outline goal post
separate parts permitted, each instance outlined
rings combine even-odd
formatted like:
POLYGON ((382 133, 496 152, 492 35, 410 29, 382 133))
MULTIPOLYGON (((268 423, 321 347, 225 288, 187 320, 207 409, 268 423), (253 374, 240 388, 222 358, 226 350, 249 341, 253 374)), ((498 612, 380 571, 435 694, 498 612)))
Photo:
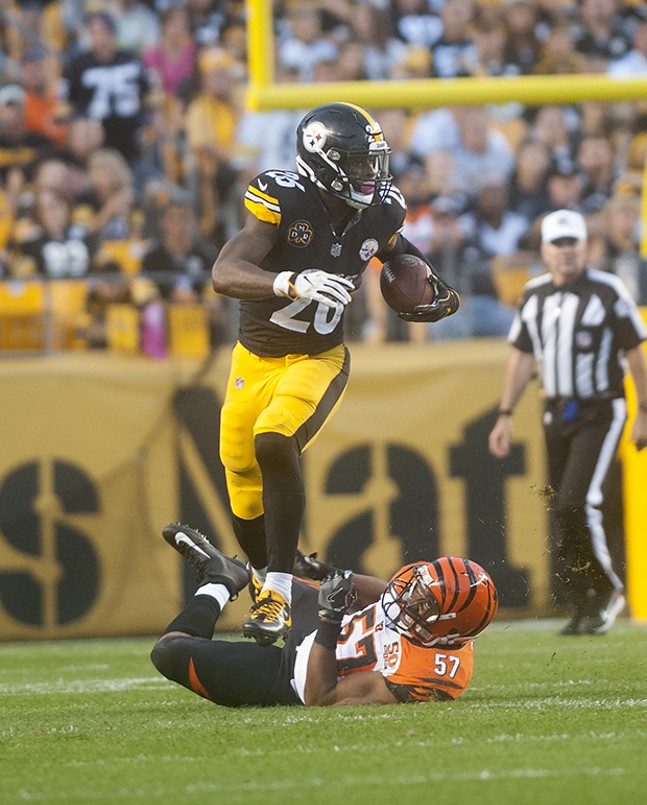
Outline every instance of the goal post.
POLYGON ((246 101, 248 109, 259 111, 275 109, 302 109, 337 101, 354 102, 372 108, 417 108, 490 103, 497 104, 515 102, 531 105, 575 103, 583 101, 605 101, 614 102, 647 99, 647 77, 619 79, 600 74, 536 75, 512 77, 471 77, 448 79, 439 78, 382 81, 323 82, 306 84, 276 83, 274 77, 275 45, 273 31, 273 0, 247 0, 247 41, 249 74, 246 101))

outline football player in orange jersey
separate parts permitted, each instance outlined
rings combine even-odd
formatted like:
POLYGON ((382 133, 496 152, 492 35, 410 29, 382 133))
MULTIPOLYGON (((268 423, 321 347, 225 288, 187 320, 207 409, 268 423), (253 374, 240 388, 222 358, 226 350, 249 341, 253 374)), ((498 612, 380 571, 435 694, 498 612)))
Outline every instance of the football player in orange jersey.
MULTIPOLYGON (((243 635, 269 644, 284 636, 291 626, 291 576, 306 499, 299 458, 338 407, 348 383, 350 360, 343 333, 344 312, 372 257, 385 261, 394 255, 413 254, 427 262, 423 254, 401 234, 407 205, 388 172, 390 148, 377 121, 363 108, 347 102, 322 105, 306 114, 297 128, 296 171, 266 170, 250 181, 245 194, 246 217, 242 230, 224 245, 211 271, 215 292, 240 300, 240 323, 221 417, 220 456, 225 469, 235 535, 263 589, 243 626, 243 635)), ((436 321, 458 310, 459 295, 439 279, 431 266, 428 279, 434 290, 433 301, 401 316, 414 321, 436 321)))
POLYGON ((222 608, 252 581, 245 563, 220 553, 201 533, 183 524, 168 524, 163 531, 164 539, 196 569, 199 585, 192 600, 169 625, 152 650, 151 661, 163 675, 215 703, 226 706, 293 704, 316 706, 352 704, 385 704, 456 699, 469 686, 473 669, 474 640, 494 618, 498 605, 496 587, 487 572, 472 560, 458 557, 441 557, 431 562, 417 562, 403 567, 388 581, 341 571, 299 554, 294 571, 310 578, 292 577, 293 624, 283 646, 245 641, 232 642, 212 639, 222 608))

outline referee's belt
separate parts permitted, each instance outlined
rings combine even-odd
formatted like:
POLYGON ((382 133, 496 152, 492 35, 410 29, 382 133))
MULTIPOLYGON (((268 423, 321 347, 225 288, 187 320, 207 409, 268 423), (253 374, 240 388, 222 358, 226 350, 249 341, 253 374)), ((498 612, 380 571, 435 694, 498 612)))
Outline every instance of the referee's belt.
POLYGON ((616 393, 609 393, 586 398, 566 397, 545 397, 545 405, 552 407, 557 407, 575 404, 581 407, 598 405, 608 403, 623 396, 616 393))

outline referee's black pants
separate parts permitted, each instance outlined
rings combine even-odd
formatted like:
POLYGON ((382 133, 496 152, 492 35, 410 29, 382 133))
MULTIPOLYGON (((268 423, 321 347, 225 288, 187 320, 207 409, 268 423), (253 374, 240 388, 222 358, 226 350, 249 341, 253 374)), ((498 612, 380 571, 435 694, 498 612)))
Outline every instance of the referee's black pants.
POLYGON ((619 398, 611 400, 576 402, 572 400, 547 401, 544 416, 544 430, 546 443, 552 508, 558 532, 557 556, 559 576, 564 583, 571 603, 578 607, 585 606, 589 589, 600 596, 612 589, 622 590, 623 585, 612 565, 603 518, 603 508, 608 490, 610 471, 627 417, 626 400, 619 398))

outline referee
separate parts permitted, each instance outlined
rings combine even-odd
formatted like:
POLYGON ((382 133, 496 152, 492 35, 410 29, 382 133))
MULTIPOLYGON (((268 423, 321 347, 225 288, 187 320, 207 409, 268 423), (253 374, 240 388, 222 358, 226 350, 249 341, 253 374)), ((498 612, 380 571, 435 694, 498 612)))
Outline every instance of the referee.
POLYGON ((647 331, 633 300, 618 276, 586 267, 587 237, 585 220, 578 212, 562 209, 546 215, 541 225, 541 255, 549 271, 527 283, 508 339, 513 348, 506 370, 499 415, 489 437, 489 450, 497 459, 507 456, 511 445, 513 409, 538 367, 545 397, 544 426, 552 504, 558 531, 558 567, 572 607, 572 617, 560 634, 602 634, 610 629, 624 606, 623 584, 612 567, 602 515, 609 471, 628 415, 624 391, 625 364, 630 368, 639 408, 630 435, 638 451, 647 446, 647 364, 641 343, 647 338, 647 331))

